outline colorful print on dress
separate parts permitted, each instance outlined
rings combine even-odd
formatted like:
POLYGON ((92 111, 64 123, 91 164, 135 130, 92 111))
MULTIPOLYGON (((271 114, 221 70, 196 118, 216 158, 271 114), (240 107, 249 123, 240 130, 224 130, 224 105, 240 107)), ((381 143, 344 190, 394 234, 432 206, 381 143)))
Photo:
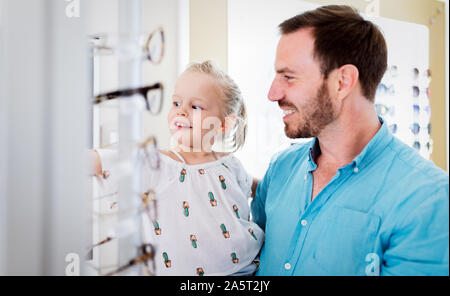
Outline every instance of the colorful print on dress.
POLYGON ((169 258, 166 252, 163 252, 162 254, 164 259, 165 265, 168 268, 172 267, 171 266, 171 260, 169 260, 169 258))
POLYGON ((235 213, 238 219, 240 219, 240 218, 237 205, 235 205, 237 204, 233 205, 233 210, 235 213))
POLYGON ((212 192, 210 192, 208 193, 210 200, 211 206, 217 206, 217 199, 216 201, 212 192))
POLYGON ((200 169, 198 170, 201 175, 204 175, 205 173, 204 169, 200 169))
POLYGON ((180 182, 184 182, 185 180, 186 170, 184 169, 182 169, 180 173, 180 179, 179 177, 180 182))
POLYGON ((239 260, 236 255, 236 253, 232 252, 234 253, 231 253, 232 262, 234 263, 238 263, 239 261, 239 260))
POLYGON ((230 236, 230 235, 226 228, 224 224, 220 224, 222 225, 220 226, 224 237, 227 238, 231 237, 230 236))
POLYGON ((199 276, 203 276, 204 275, 204 271, 203 268, 199 267, 201 268, 197 268, 197 273, 199 276))
POLYGON ((157 235, 161 235, 161 230, 159 226, 159 224, 156 220, 153 224, 154 226, 155 234, 157 235))
POLYGON ((195 235, 191 234, 190 237, 191 243, 192 241, 192 246, 195 248, 197 248, 197 240, 195 235))
POLYGON ((189 205, 187 201, 183 201, 184 216, 185 215, 187 218, 189 215, 189 205))
POLYGON ((220 181, 223 189, 225 190, 226 189, 225 178, 221 175, 220 174, 219 179, 220 181))
POLYGON ((248 230, 252 237, 256 240, 257 240, 257 237, 256 237, 252 228, 249 228, 248 230))

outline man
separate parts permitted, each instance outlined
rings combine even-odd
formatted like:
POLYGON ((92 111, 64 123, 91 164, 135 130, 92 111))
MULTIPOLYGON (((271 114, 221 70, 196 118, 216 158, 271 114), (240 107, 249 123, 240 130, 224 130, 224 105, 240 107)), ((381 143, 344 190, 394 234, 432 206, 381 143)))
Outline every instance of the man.
POLYGON ((325 6, 294 17, 280 24, 281 38, 278 45, 275 66, 276 74, 268 95, 270 101, 276 102, 284 112, 285 134, 291 138, 315 138, 308 143, 295 145, 273 157, 265 176, 258 185, 252 205, 253 218, 266 232, 266 241, 261 253, 261 264, 257 275, 449 275, 449 188, 448 175, 429 161, 422 158, 412 149, 392 136, 383 120, 377 116, 374 106, 374 98, 377 87, 387 67, 387 51, 384 38, 375 25, 365 20, 353 9, 347 6, 325 6))

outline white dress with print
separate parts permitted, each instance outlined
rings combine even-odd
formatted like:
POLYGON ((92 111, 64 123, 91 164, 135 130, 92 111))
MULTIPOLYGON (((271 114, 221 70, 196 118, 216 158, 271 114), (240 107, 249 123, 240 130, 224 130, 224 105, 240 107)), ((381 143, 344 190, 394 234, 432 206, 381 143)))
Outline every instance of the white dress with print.
MULTIPOLYGON (((264 232, 254 223, 250 219, 250 210, 248 202, 251 192, 252 178, 247 174, 239 160, 231 154, 212 162, 195 165, 187 165, 180 155, 176 153, 181 161, 177 161, 159 152, 160 160, 160 169, 156 172, 144 167, 142 174, 143 179, 142 184, 144 191, 152 189, 156 192, 158 218, 154 223, 144 216, 143 229, 144 241, 155 244, 156 248, 155 266, 157 275, 228 275, 244 270, 249 271, 255 270, 256 266, 252 263, 257 256, 262 246, 264 239, 264 232)), ((114 172, 113 166, 107 161, 103 161, 106 156, 105 151, 99 150, 104 170, 109 170, 112 177, 114 172)))

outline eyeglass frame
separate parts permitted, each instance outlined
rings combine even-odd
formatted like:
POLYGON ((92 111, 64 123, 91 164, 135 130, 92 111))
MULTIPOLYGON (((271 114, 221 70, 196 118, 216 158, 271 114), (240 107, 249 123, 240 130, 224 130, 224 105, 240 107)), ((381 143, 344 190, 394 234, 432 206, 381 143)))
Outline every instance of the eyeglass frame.
POLYGON ((377 94, 381 96, 384 95, 389 95, 391 96, 396 94, 394 93, 396 93, 394 84, 390 84, 389 86, 386 84, 381 82, 377 87, 376 92, 376 96, 377 94))
MULTIPOLYGON (((114 270, 102 275, 107 276, 112 276, 124 271, 129 268, 136 265, 140 264, 144 264, 150 276, 154 274, 149 270, 148 262, 152 260, 152 267, 155 271, 155 263, 154 259, 156 251, 155 246, 150 243, 145 243, 138 246, 138 254, 127 262, 126 264, 119 267, 114 270)), ((103 268, 91 265, 89 266, 95 270, 99 271, 103 268)), ((103 267, 108 268, 110 267, 103 267)))
POLYGON ((111 100, 122 97, 128 97, 132 96, 136 94, 140 94, 144 98, 146 105, 146 110, 155 115, 159 114, 161 111, 163 103, 164 92, 164 88, 162 83, 158 82, 149 86, 134 88, 129 88, 100 94, 94 97, 93 104, 99 104, 105 101, 111 100), (161 94, 159 107, 156 112, 151 110, 147 95, 147 92, 156 89, 161 89, 161 94))
POLYGON ((145 49, 146 56, 149 61, 156 65, 156 64, 160 64, 164 56, 165 50, 165 36, 164 31, 162 27, 159 27, 153 31, 150 35, 146 42, 145 49), (161 47, 161 53, 162 51, 160 58, 157 60, 156 61, 152 59, 150 52, 149 46, 151 41, 153 37, 157 32, 160 32, 161 34, 161 38, 162 42, 161 47))
MULTIPOLYGON (((165 50, 165 35, 164 30, 161 26, 152 31, 149 36, 145 42, 145 45, 143 49, 146 60, 147 58, 152 64, 156 65, 160 64, 164 56, 165 50), (161 36, 161 55, 158 60, 156 60, 152 59, 149 46, 152 39, 156 34, 158 32, 160 32, 161 36)), ((101 50, 108 50, 113 52, 115 48, 108 46, 95 44, 95 42, 97 42, 100 40, 105 39, 106 34, 98 34, 100 35, 95 35, 89 36, 90 39, 94 49, 101 50)))
POLYGON ((395 109, 394 105, 388 106, 384 104, 380 103, 376 103, 374 104, 377 114, 381 115, 379 116, 391 115, 389 116, 394 116, 395 114, 395 109))

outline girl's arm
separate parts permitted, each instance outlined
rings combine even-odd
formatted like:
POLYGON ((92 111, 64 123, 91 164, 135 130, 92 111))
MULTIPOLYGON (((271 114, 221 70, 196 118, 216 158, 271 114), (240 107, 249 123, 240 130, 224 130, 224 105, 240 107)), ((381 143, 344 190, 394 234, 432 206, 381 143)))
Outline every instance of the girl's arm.
POLYGON ((91 175, 97 176, 102 174, 102 165, 100 157, 97 151, 95 150, 89 150, 88 152, 89 164, 91 165, 90 172, 91 175))

